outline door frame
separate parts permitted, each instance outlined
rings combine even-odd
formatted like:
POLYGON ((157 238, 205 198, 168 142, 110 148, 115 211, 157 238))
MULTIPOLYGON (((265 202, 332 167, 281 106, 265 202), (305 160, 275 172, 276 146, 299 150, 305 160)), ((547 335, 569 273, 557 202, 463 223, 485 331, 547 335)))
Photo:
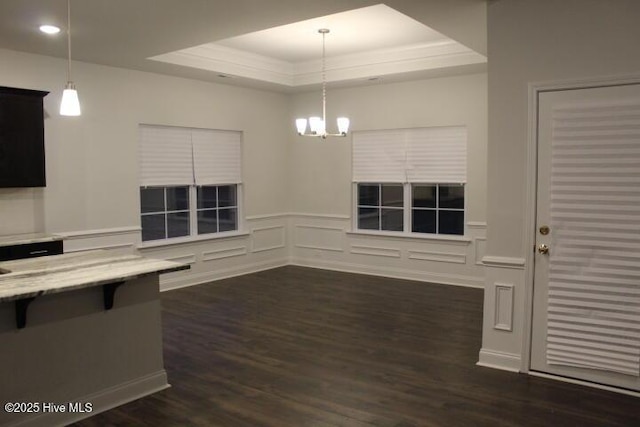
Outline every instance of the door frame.
MULTIPOLYGON (((633 75, 611 76, 590 78, 528 83, 528 122, 526 164, 526 178, 524 192, 526 196, 525 220, 523 230, 524 234, 523 238, 525 259, 524 296, 525 305, 524 309, 522 342, 521 365, 520 372, 531 374, 530 367, 532 342, 534 274, 536 231, 537 197, 538 135, 539 118, 538 111, 540 94, 546 92, 563 91, 640 84, 640 74, 633 75)), ((571 379, 548 374, 535 374, 582 384, 592 384, 585 381, 571 379)))

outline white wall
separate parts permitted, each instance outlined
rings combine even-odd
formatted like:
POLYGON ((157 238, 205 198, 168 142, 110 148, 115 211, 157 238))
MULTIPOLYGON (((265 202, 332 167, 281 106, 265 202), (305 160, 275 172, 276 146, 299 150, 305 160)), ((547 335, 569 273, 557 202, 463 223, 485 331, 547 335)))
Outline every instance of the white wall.
POLYGON ((488 229, 483 346, 480 356, 481 363, 514 370, 522 368, 524 341, 526 337, 525 314, 529 308, 525 298, 532 265, 525 265, 526 253, 532 249, 526 244, 529 233, 533 236, 533 230, 526 230, 527 158, 528 117, 528 83, 568 81, 579 79, 632 74, 640 75, 640 56, 638 52, 640 4, 637 0, 502 0, 488 3, 489 77, 488 229), (495 329, 496 313, 513 313, 512 331, 495 329), (513 294, 495 292, 496 285, 513 286, 513 294))
MULTIPOLYGON (((65 78, 66 64, 64 60, 0 49, 0 85, 45 90, 52 92, 45 98, 45 134, 47 186, 41 189, 0 189, 0 235, 36 232, 58 233, 65 236, 65 251, 101 247, 133 248, 140 240, 137 134, 138 123, 239 130, 243 131, 243 183, 247 232, 272 220, 270 216, 287 210, 289 199, 287 191, 288 139, 293 131, 286 126, 289 115, 289 100, 286 95, 84 63, 74 63, 72 69, 81 100, 83 115, 76 118, 59 116, 58 109, 65 78)), ((254 252, 254 235, 203 243, 196 245, 181 245, 145 251, 166 258, 189 259, 193 271, 168 276, 182 284, 204 278, 204 270, 222 275, 266 265, 279 265, 286 261, 286 249, 276 247, 285 237, 271 232, 256 248, 275 247, 267 251, 254 252), (218 249, 223 251, 206 257, 202 253, 218 249), (226 255, 235 258, 234 263, 226 261, 226 255), (244 247, 246 251, 240 256, 238 247, 244 247)), ((280 226, 286 220, 279 218, 280 226)))
POLYGON ((139 123, 240 130, 244 132, 243 155, 246 234, 230 238, 141 249, 145 255, 189 263, 192 270, 162 276, 162 289, 193 284, 289 263, 480 287, 484 285, 480 260, 484 254, 486 218, 486 73, 399 83, 381 84, 329 91, 329 115, 346 114, 351 118, 353 130, 430 126, 467 125, 469 133, 469 156, 467 198, 467 241, 386 238, 351 235, 351 139, 303 140, 295 135, 293 118, 319 112, 320 91, 287 95, 83 63, 73 63, 73 76, 81 98, 83 116, 76 118, 60 117, 57 112, 65 77, 65 60, 0 49, 0 85, 52 91, 45 99, 45 127, 48 185, 45 189, 0 190, 0 235, 34 232, 56 233, 65 236, 65 251, 105 248, 135 249, 140 242, 137 167, 137 127, 139 123))
MULTIPOLYGON (((292 261, 297 264, 447 283, 475 286, 483 286, 482 267, 478 264, 484 253, 484 234, 486 213, 487 75, 483 73, 397 83, 381 84, 341 89, 328 87, 327 100, 328 130, 332 131, 337 116, 345 115, 350 118, 352 131, 378 129, 459 125, 466 125, 468 129, 468 163, 467 206, 468 242, 364 236, 345 233, 351 230, 352 195, 351 176, 351 137, 322 140, 294 136, 290 141, 291 161, 291 233, 292 261)), ((293 95, 291 124, 295 118, 321 114, 321 91, 293 95)))

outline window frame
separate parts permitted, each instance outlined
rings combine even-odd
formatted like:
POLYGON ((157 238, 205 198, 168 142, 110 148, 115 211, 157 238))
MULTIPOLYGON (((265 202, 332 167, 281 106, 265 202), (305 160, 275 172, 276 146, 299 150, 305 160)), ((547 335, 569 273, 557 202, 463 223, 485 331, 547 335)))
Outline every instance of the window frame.
MULTIPOLYGON (((232 237, 248 235, 246 231, 243 209, 244 202, 242 183, 232 183, 228 184, 219 184, 211 185, 216 187, 228 185, 236 187, 236 202, 237 216, 236 221, 237 229, 226 231, 201 234, 198 234, 197 213, 197 185, 191 185, 187 186, 189 190, 189 208, 190 234, 185 236, 175 237, 166 237, 162 239, 144 240, 137 246, 140 248, 145 248, 209 240, 222 239, 232 237)), ((164 186, 139 186, 138 189, 151 188, 185 187, 184 185, 168 185, 164 186)), ((140 204, 138 210, 140 219, 143 216, 140 196, 138 198, 140 204)), ((140 235, 142 239, 142 224, 140 224, 141 228, 140 235)))
MULTIPOLYGON (((143 248, 246 235, 246 221, 244 214, 242 151, 244 136, 243 131, 231 130, 199 128, 138 123, 138 167, 139 171, 138 190, 138 212, 140 220, 140 239, 137 247, 143 248), (216 207, 216 232, 198 234, 198 186, 234 186, 236 196, 234 208, 236 213, 234 230, 219 231, 220 208, 216 207), (145 188, 164 188, 165 208, 164 212, 156 212, 165 214, 165 237, 151 240, 142 240, 142 202, 141 191, 145 188), (189 224, 189 235, 168 238, 166 194, 166 189, 172 187, 187 187, 189 200, 188 212, 189 224)), ((216 206, 218 201, 218 193, 216 189, 216 206)))
POLYGON ((358 234, 382 236, 397 237, 406 237, 433 240, 457 240, 468 241, 467 210, 468 199, 467 192, 467 183, 429 183, 415 182, 397 183, 375 182, 352 182, 352 213, 351 230, 350 234, 358 234), (464 187, 464 205, 463 209, 449 208, 433 208, 432 210, 436 211, 436 221, 438 220, 438 210, 463 211, 463 234, 448 234, 438 233, 438 228, 437 221, 436 224, 436 233, 412 232, 413 210, 412 187, 415 185, 436 186, 436 191, 439 191, 439 185, 460 185, 464 187), (392 231, 377 229, 363 229, 359 228, 358 219, 359 208, 358 187, 361 184, 369 184, 374 185, 391 184, 402 185, 404 198, 403 207, 403 231, 392 231))

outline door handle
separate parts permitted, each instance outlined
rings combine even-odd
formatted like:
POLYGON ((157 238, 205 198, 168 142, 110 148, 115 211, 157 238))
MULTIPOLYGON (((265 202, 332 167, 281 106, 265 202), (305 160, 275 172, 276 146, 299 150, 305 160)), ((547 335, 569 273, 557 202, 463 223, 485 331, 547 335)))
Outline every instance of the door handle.
POLYGON ((537 249, 540 254, 545 254, 545 255, 549 253, 549 247, 545 244, 540 244, 537 249))

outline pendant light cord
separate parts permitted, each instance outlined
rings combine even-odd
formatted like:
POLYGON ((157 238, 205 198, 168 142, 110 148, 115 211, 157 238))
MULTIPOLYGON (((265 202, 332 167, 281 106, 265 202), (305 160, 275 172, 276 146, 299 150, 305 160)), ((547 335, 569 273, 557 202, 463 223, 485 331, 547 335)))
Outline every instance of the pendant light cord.
POLYGON ((71 10, 70 4, 71 0, 67 0, 67 16, 68 20, 67 24, 68 56, 67 79, 68 82, 71 82, 71 39, 70 35, 71 29, 71 13, 70 8, 71 10))

